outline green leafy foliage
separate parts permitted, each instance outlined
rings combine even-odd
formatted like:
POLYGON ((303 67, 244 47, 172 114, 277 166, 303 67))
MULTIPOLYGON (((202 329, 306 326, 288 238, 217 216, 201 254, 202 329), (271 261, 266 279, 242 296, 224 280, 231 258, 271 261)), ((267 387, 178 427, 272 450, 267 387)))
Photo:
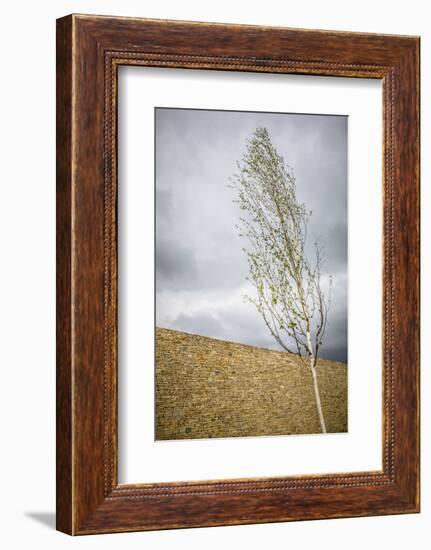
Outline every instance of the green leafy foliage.
POLYGON ((294 172, 277 152, 272 143, 267 128, 258 127, 247 144, 246 153, 237 165, 237 171, 231 179, 231 186, 237 193, 236 201, 242 214, 237 227, 240 236, 248 243, 243 249, 248 259, 249 274, 247 278, 256 290, 255 294, 245 296, 257 309, 275 340, 287 351, 311 358, 314 367, 327 324, 332 278, 328 278, 328 298, 326 299, 321 287, 321 268, 323 260, 323 251, 318 242, 314 243, 315 257, 312 265, 306 254, 307 225, 313 212, 298 200, 294 172))

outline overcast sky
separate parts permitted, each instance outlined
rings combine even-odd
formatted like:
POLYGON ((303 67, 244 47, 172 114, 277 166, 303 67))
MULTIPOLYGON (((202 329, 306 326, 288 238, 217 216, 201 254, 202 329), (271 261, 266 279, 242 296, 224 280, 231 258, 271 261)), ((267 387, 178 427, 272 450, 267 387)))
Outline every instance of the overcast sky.
POLYGON ((347 117, 331 116, 169 109, 156 109, 156 325, 162 327, 274 349, 280 349, 252 304, 244 302, 242 294, 252 291, 246 281, 248 269, 247 260, 242 248, 246 243, 239 237, 235 228, 239 214, 234 191, 228 187, 230 176, 236 171, 236 161, 242 159, 247 142, 258 126, 266 127, 277 151, 293 169, 297 180, 297 196, 313 213, 307 231, 312 243, 317 237, 325 249, 326 257, 322 272, 333 275, 333 290, 327 330, 321 353, 325 358, 347 361, 347 117))

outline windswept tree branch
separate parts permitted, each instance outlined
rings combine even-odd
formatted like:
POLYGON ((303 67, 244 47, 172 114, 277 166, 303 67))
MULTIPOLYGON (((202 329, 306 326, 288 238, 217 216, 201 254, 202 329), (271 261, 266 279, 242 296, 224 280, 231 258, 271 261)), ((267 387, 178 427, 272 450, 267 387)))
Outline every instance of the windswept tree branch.
POLYGON ((322 285, 323 250, 319 243, 315 242, 315 257, 312 265, 306 254, 307 231, 308 223, 312 213, 297 199, 295 178, 293 172, 273 146, 266 128, 257 128, 252 138, 248 140, 246 152, 241 161, 237 163, 237 171, 231 179, 231 187, 237 191, 237 202, 242 213, 238 227, 239 234, 247 243, 243 250, 247 256, 249 269, 249 279, 258 297, 246 296, 247 300, 256 307, 269 331, 282 348, 291 353, 293 348, 299 356, 312 358, 312 365, 316 363, 327 326, 332 280, 330 276, 326 298, 322 285))

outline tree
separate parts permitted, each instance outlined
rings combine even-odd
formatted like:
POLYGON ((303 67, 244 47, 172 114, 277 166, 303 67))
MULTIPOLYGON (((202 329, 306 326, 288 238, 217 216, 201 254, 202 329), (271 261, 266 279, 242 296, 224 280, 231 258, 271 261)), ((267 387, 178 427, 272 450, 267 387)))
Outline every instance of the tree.
POLYGON ((231 179, 231 186, 238 192, 236 201, 243 213, 237 226, 240 236, 247 240, 248 246, 242 250, 247 254, 249 270, 248 279, 255 289, 255 296, 245 295, 246 299, 256 307, 271 334, 281 347, 288 352, 296 353, 311 372, 317 410, 322 433, 326 433, 326 426, 322 408, 316 370, 317 360, 327 325, 332 278, 328 278, 327 299, 322 289, 323 248, 318 241, 314 242, 314 262, 310 262, 307 256, 307 225, 312 214, 297 198, 294 172, 284 161, 272 144, 266 128, 257 128, 252 137, 247 143, 246 153, 237 165, 238 171, 231 179))

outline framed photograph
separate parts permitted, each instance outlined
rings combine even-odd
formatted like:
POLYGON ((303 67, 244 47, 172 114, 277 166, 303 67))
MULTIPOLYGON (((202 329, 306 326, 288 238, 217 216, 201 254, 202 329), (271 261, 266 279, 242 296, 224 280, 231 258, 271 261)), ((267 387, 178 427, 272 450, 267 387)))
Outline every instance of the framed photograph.
POLYGON ((77 15, 57 20, 57 528, 69 535, 419 512, 419 37, 77 15))

